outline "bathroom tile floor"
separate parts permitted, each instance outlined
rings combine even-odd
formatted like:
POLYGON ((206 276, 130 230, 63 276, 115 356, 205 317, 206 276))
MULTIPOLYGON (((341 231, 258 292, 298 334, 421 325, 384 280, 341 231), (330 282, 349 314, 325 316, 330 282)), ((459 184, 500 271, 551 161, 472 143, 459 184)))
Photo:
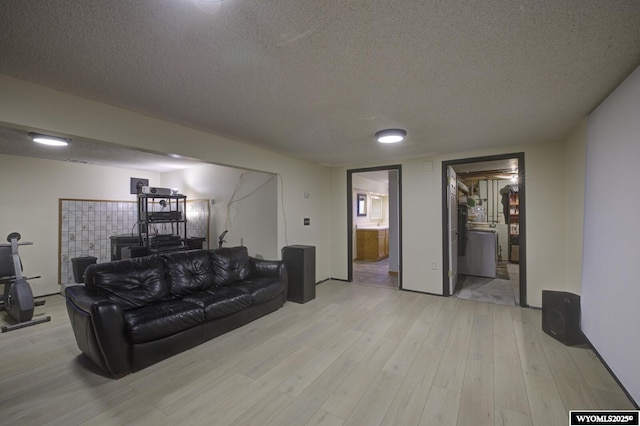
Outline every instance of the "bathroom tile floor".
POLYGON ((389 259, 387 258, 377 262, 357 261, 353 261, 353 283, 358 284, 398 288, 398 276, 389 274, 389 259))

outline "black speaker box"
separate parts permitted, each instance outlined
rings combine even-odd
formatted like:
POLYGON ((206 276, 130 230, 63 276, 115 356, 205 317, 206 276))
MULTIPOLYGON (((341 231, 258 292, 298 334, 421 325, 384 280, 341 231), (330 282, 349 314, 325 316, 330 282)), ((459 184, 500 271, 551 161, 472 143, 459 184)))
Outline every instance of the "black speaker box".
POLYGON ((286 265, 288 277, 288 285, 287 300, 303 304, 315 298, 315 246, 295 245, 283 247, 282 252, 282 259, 286 265))
POLYGON ((586 343, 586 339, 580 328, 580 318, 581 314, 580 303, 580 296, 571 293, 558 291, 542 290, 542 328, 544 332, 566 345, 576 345, 586 343))

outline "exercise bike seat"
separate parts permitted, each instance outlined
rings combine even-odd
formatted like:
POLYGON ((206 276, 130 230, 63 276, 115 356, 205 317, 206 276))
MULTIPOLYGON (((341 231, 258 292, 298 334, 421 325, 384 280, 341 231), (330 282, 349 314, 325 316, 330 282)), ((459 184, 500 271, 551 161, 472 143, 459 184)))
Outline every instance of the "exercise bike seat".
POLYGON ((3 294, 0 298, 0 305, 17 324, 2 326, 2 332, 9 331, 49 321, 52 319, 48 316, 32 320, 35 306, 40 306, 44 304, 44 301, 35 301, 28 280, 33 279, 40 278, 40 276, 36 276, 28 278, 22 275, 22 263, 18 250, 18 246, 31 245, 34 243, 28 242, 18 243, 22 236, 16 232, 12 232, 7 237, 7 241, 11 244, 0 244, 0 284, 4 284, 4 289, 3 294))

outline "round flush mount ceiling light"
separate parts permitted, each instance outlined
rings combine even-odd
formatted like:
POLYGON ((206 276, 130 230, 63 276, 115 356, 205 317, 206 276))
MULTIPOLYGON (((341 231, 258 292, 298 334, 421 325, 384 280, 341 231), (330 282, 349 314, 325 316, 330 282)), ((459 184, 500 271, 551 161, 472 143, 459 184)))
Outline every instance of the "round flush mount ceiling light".
POLYGON ((67 146, 71 140, 70 138, 67 138, 31 132, 29 135, 34 142, 45 145, 59 147, 63 146, 67 146))
POLYGON ((406 130, 402 129, 386 129, 384 130, 378 131, 375 135, 378 142, 390 144, 391 143, 397 143, 403 141, 407 134, 406 130))

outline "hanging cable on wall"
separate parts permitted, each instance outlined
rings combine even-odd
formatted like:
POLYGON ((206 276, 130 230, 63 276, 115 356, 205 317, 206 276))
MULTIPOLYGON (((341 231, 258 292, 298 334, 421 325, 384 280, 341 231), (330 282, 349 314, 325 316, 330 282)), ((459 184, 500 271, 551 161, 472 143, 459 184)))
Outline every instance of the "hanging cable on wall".
POLYGON ((249 197, 257 192, 262 188, 268 184, 276 175, 272 175, 264 182, 249 193, 239 198, 235 198, 242 184, 243 179, 249 172, 243 172, 239 177, 233 192, 226 207, 225 230, 230 230, 230 211, 232 204, 236 203, 249 197))
POLYGON ((289 245, 287 237, 287 223, 285 211, 284 200, 284 196, 283 177, 278 172, 277 176, 279 177, 281 188, 281 205, 283 217, 284 225, 284 231, 285 245, 289 245))

